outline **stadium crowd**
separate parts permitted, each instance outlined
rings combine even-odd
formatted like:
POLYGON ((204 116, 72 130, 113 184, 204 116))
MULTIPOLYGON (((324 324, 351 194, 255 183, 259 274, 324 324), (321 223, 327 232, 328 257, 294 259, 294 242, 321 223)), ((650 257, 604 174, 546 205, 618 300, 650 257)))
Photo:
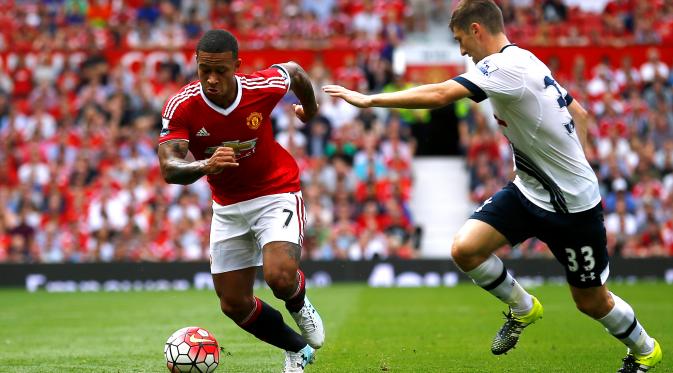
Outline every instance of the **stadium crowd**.
POLYGON ((502 0, 497 2, 501 5, 506 25, 506 31, 510 38, 520 44, 530 46, 615 46, 665 44, 673 43, 673 1, 669 0, 595 0, 591 1, 571 0, 502 0))
MULTIPOLYGON (((170 261, 207 259, 210 217, 210 192, 204 179, 186 187, 165 184, 160 175, 155 150, 161 108, 166 98, 195 77, 193 69, 174 63, 162 63, 153 77, 106 62, 99 51, 112 48, 151 49, 193 48, 203 30, 216 26, 233 30, 243 48, 322 48, 343 45, 367 52, 367 59, 346 59, 343 67, 331 72, 319 59, 308 68, 321 104, 320 117, 304 126, 291 114, 292 97, 286 97, 272 114, 277 140, 297 158, 308 212, 304 257, 319 260, 387 257, 416 258, 419 235, 408 207, 413 179, 411 163, 416 148, 413 123, 427 119, 428 111, 364 111, 318 93, 321 85, 334 82, 369 91, 395 90, 408 84, 391 73, 392 51, 408 32, 422 31, 441 14, 448 14, 449 1, 386 1, 302 0, 262 1, 218 0, 202 2, 191 0, 56 0, 44 2, 11 1, 0 4, 0 51, 43 51, 36 60, 25 60, 20 52, 10 66, 0 66, 0 262, 170 261), (83 50, 88 53, 77 67, 52 63, 51 50, 83 50)), ((556 77, 577 99, 589 106, 596 119, 586 151, 602 185, 611 253, 624 256, 673 255, 673 116, 672 61, 663 61, 654 51, 646 64, 632 67, 627 58, 586 67, 578 57, 573 76, 556 77)), ((555 0, 500 0, 513 41, 531 45, 584 45, 576 40, 586 38, 588 43, 612 43, 603 32, 599 41, 582 20, 594 15, 555 0), (575 36, 549 31, 554 37, 539 37, 548 24, 575 36)), ((511 155, 505 141, 478 106, 461 103, 461 140, 471 178, 470 197, 478 205, 511 177, 511 155)), ((621 19, 629 43, 667 43, 669 36, 660 25, 671 21, 671 0, 659 2, 615 0, 608 3, 610 17, 600 18, 605 28, 621 19), (643 26, 639 12, 651 5, 658 9, 649 26, 643 26), (641 39, 642 28, 648 28, 657 38, 641 39)), ((532 240, 503 252, 511 257, 549 255, 538 241, 532 240)))
MULTIPOLYGON (((226 26, 239 36, 242 48, 284 47, 279 35, 297 36, 292 45, 312 34, 318 42, 325 37, 312 27, 328 25, 304 16, 310 12, 347 24, 353 39, 383 51, 387 39, 376 25, 384 14, 402 14, 403 2, 365 2, 343 11, 345 16, 328 14, 313 1, 288 1, 281 7, 274 2, 213 1, 203 8, 167 1, 74 1, 3 3, 0 13, 10 27, 2 32, 4 51, 45 51, 32 61, 19 52, 15 61, 0 71, 0 262, 162 261, 207 259, 211 206, 210 191, 204 178, 187 187, 166 184, 160 176, 155 150, 161 109, 166 98, 195 77, 193 68, 170 62, 160 64, 157 73, 150 77, 121 64, 111 65, 100 51, 110 48, 192 48, 204 28, 226 26), (49 50, 87 50, 87 55, 77 66, 53 63, 49 50), (263 31, 258 23, 277 18, 281 20, 263 31), (257 44, 259 38, 282 44, 257 44)), ((409 211, 413 143, 400 136, 400 122, 391 116, 386 126, 376 115, 321 96, 321 117, 306 125, 296 120, 290 106, 297 98, 287 97, 272 114, 277 140, 293 154, 300 165, 303 190, 308 212, 304 256, 314 259, 368 259, 376 257, 415 257, 413 221, 409 211)), ((333 74, 318 62, 310 66, 317 93, 321 85, 334 78, 362 89, 371 83, 386 85, 385 62, 376 64, 382 78, 374 79, 353 60, 333 74)), ((329 25, 330 32, 338 32, 338 26, 329 25)))

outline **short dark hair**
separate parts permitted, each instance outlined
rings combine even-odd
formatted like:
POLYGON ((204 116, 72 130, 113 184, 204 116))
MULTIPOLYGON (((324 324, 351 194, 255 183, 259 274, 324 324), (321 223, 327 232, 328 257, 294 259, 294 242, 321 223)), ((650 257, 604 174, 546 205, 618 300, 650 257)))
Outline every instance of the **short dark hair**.
POLYGON ((197 54, 200 51, 210 53, 219 53, 231 51, 234 58, 238 58, 238 43, 236 38, 229 31, 216 29, 207 31, 200 39, 197 45, 196 50, 197 54))
POLYGON ((504 23, 502 13, 497 4, 492 0, 461 0, 454 10, 452 14, 449 26, 452 31, 456 28, 467 32, 471 23, 478 23, 486 28, 492 34, 500 33, 504 32, 504 23))

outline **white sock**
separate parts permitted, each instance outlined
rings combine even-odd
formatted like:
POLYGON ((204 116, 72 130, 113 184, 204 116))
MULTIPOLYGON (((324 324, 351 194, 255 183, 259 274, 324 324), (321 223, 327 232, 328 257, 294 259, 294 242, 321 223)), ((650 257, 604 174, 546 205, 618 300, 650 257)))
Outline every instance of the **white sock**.
POLYGON ((640 355, 646 355, 652 352, 654 347, 654 341, 647 333, 638 321, 631 306, 623 300, 614 294, 610 292, 615 304, 611 311, 605 316, 598 320, 606 329, 610 333, 627 346, 631 352, 640 355))
POLYGON ((489 292, 510 306, 512 313, 518 316, 527 315, 532 309, 533 305, 532 296, 523 289, 519 284, 507 271, 499 257, 491 255, 487 260, 474 269, 466 273, 475 283, 489 292))

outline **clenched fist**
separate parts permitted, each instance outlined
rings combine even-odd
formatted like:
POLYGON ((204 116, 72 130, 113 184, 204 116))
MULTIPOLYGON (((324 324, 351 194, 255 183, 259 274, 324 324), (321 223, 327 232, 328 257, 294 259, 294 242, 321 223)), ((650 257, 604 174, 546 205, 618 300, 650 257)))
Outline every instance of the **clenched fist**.
POLYGON ((209 159, 202 160, 202 169, 203 173, 207 175, 212 174, 218 174, 226 168, 236 167, 240 164, 236 160, 236 155, 234 149, 227 147, 218 147, 209 159))

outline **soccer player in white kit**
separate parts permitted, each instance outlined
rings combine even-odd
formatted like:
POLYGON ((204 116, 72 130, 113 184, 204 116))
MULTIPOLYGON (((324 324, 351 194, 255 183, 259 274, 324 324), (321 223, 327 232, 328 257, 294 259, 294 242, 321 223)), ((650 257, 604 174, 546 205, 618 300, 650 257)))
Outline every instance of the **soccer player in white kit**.
POLYGON ((646 372, 662 360, 662 352, 659 343, 649 336, 637 319, 631 306, 606 288, 609 271, 606 237, 598 181, 584 154, 582 145, 586 137, 588 114, 553 78, 548 67, 530 52, 510 43, 504 32, 502 13, 493 0, 462 0, 454 10, 449 26, 461 48, 461 54, 471 56, 477 68, 443 83, 424 85, 398 92, 366 95, 334 85, 323 86, 324 92, 361 107, 438 108, 465 97, 478 101, 490 99, 496 119, 513 150, 516 175, 515 179, 486 201, 471 216, 456 235, 452 249, 453 260, 473 281, 508 305, 509 311, 505 323, 495 336, 491 349, 495 355, 503 354, 515 346, 523 329, 543 316, 543 307, 537 299, 522 288, 493 253, 505 244, 515 245, 534 236, 544 241, 565 269, 572 296, 579 310, 598 321, 613 335, 629 348, 619 372, 646 372))

